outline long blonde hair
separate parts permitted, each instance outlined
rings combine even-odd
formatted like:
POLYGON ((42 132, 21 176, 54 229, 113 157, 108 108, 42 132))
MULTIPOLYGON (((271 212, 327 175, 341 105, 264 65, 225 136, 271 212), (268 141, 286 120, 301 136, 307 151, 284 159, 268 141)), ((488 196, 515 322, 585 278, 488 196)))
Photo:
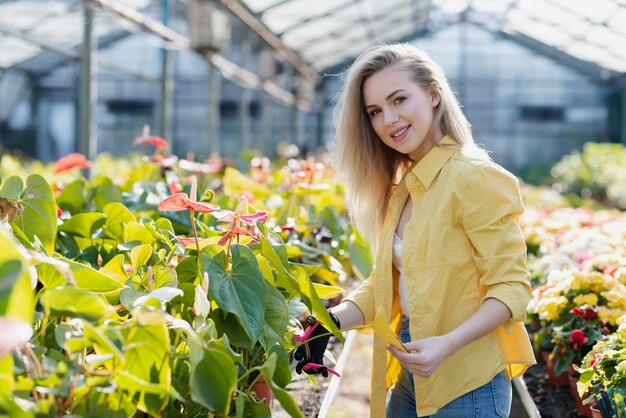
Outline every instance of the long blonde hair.
POLYGON ((432 125, 428 137, 436 146, 440 146, 433 137, 437 126, 442 134, 450 136, 460 147, 469 147, 480 152, 474 143, 469 124, 458 103, 440 66, 423 51, 410 44, 389 44, 370 48, 359 56, 349 70, 335 110, 337 124, 336 139, 336 148, 337 168, 347 185, 346 196, 348 209, 352 220, 361 234, 369 241, 373 251, 377 249, 379 234, 387 209, 389 198, 394 188, 411 163, 409 157, 390 148, 381 141, 373 129, 363 101, 362 88, 366 79, 379 71, 396 64, 411 73, 414 81, 426 91, 436 89, 440 97, 440 101, 434 112, 432 125))

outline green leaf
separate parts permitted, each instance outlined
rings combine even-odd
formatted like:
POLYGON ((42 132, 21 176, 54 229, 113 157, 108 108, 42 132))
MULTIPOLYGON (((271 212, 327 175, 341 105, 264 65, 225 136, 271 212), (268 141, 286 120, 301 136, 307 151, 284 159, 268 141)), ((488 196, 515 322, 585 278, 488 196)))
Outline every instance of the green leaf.
POLYGON ((153 269, 154 283, 155 288, 170 287, 178 287, 178 281, 176 271, 175 269, 167 267, 162 267, 153 269))
POLYGON ((46 252, 51 255, 54 251, 57 228, 57 207, 51 187, 42 176, 37 174, 32 174, 27 178, 26 187, 18 192, 19 187, 22 183, 21 179, 15 176, 11 177, 4 183, 0 189, 0 197, 11 199, 19 200, 24 207, 24 212, 13 221, 28 238, 31 242, 35 241, 34 237, 37 236, 46 252))
POLYGON ((116 292, 126 287, 125 285, 103 273, 88 266, 71 260, 59 257, 69 265, 75 280, 77 287, 91 291, 95 293, 107 294, 116 292))
POLYGON ((270 386, 273 393, 283 408, 291 417, 298 418, 304 418, 304 416, 297 405, 295 401, 286 390, 276 383, 273 379, 277 366, 278 356, 275 352, 269 355, 267 360, 261 368, 261 373, 270 386))
POLYGON ((25 410, 19 405, 15 401, 12 397, 6 397, 0 396, 0 411, 6 412, 10 418, 34 418, 33 414, 25 410))
POLYGON ((101 227, 106 221, 106 217, 103 213, 95 212, 86 212, 77 214, 66 220, 63 223, 59 228, 59 232, 64 232, 72 236, 76 236, 84 238, 92 238, 95 231, 101 227))
POLYGON ((369 245, 357 232, 353 232, 350 236, 348 242, 348 248, 354 273, 360 280, 364 280, 370 276, 373 268, 373 260, 369 245))
POLYGON ((152 234, 141 224, 137 222, 129 222, 125 224, 124 233, 124 242, 137 242, 141 244, 154 244, 154 238, 152 234))
POLYGON ((298 277, 302 300, 317 319, 341 341, 343 342, 344 340, 343 334, 339 331, 330 317, 326 308, 317 293, 315 287, 303 268, 292 263, 292 271, 295 276, 298 277))
POLYGON ((22 256, 17 248, 17 244, 0 229, 0 260, 2 273, 0 273, 0 315, 12 316, 21 319, 29 324, 32 323, 35 309, 34 293, 31 286, 29 273, 22 256))
MULTIPOLYGON (((135 311, 133 327, 125 341, 126 349, 124 355, 123 369, 131 375, 164 391, 163 393, 151 393, 144 388, 136 392, 138 396, 137 405, 139 409, 153 416, 158 417, 169 401, 168 393, 171 386, 171 372, 169 358, 170 342, 165 320, 165 314, 161 311, 151 311, 139 309, 135 311)), ((122 387, 122 389, 128 389, 131 393, 135 390, 122 387)))
POLYGON ((196 279, 199 275, 197 266, 196 257, 190 256, 182 260, 176 267, 176 271, 179 283, 194 283, 196 279))
POLYGON ((81 212, 86 209, 87 203, 85 196, 86 181, 81 178, 72 182, 65 187, 57 199, 58 206, 67 211, 73 214, 81 212))
POLYGON ((14 371, 13 369, 14 365, 13 358, 11 354, 6 354, 0 357, 0 398, 6 397, 10 397, 12 394, 15 386, 15 382, 14 371))
POLYGON ((15 201, 19 200, 24 188, 23 182, 21 178, 17 176, 11 176, 4 182, 0 188, 0 197, 2 197, 15 201))
POLYGON ((291 275, 286 266, 286 265, 273 247, 263 234, 261 234, 261 252, 265 258, 269 261, 276 271, 278 276, 276 281, 276 285, 291 291, 292 293, 299 294, 300 292, 298 281, 291 275))
POLYGON ((142 267, 146 266, 147 262, 151 256, 153 251, 152 246, 148 244, 144 244, 134 247, 131 251, 131 261, 135 275, 142 267))
POLYGON ((39 300, 46 310, 48 312, 56 316, 65 316, 82 318, 94 322, 113 316, 115 312, 112 306, 107 303, 102 297, 87 290, 74 287, 63 287, 65 288, 44 289, 39 300))
POLYGON ((45 288, 50 288, 63 286, 67 284, 67 281, 59 271, 51 265, 46 263, 41 263, 36 266, 38 280, 40 281, 45 288))
POLYGON ((261 336, 264 337, 261 341, 266 351, 278 341, 282 340, 283 338, 289 322, 289 313, 287 304, 281 292, 277 289, 271 286, 268 286, 268 293, 267 304, 261 336))
POLYGON ((201 251, 201 269, 209 273, 209 293, 220 308, 237 316, 250 339, 255 342, 263 326, 268 290, 268 286, 258 266, 254 253, 246 246, 234 244, 231 246, 232 258, 232 267, 230 271, 226 271, 225 266, 226 262, 223 250, 218 246, 210 246, 201 251))
POLYGON ((136 219, 132 212, 122 204, 117 202, 113 202, 106 205, 103 210, 106 215, 107 221, 103 229, 112 237, 121 243, 124 242, 124 225, 129 222, 135 222, 136 219))
POLYGON ((108 336, 97 327, 86 321, 82 321, 83 331, 86 338, 93 343, 93 347, 98 355, 111 354, 117 364, 122 364, 124 360, 124 355, 108 336))
POLYGON ((190 347, 192 351, 191 360, 191 371, 189 383, 193 400, 211 411, 226 415, 229 413, 232 396, 236 388, 237 378, 237 369, 235 363, 231 357, 221 350, 208 348, 204 348, 199 344, 191 344, 190 347))
POLYGON ((98 270, 100 273, 104 274, 109 277, 122 284, 123 284, 128 280, 128 276, 125 270, 124 265, 125 258, 123 254, 119 254, 114 257, 105 265, 98 270))
POLYGON ((95 179, 96 188, 93 197, 93 202, 96 209, 102 211, 106 206, 112 202, 122 202, 122 197, 121 193, 117 187, 113 183, 110 177, 102 176, 95 179))

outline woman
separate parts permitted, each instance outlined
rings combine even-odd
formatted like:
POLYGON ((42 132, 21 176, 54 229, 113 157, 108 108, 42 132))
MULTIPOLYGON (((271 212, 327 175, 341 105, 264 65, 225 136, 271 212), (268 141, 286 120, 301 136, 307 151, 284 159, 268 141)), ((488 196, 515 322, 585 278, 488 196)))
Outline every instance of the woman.
MULTIPOLYGON (((468 123, 450 88, 441 68, 423 52, 407 43, 374 47, 362 54, 351 67, 338 106, 337 150, 338 168, 347 183, 347 202, 352 219, 375 250, 375 268, 370 278, 332 310, 332 317, 342 330, 372 323, 377 308, 382 309, 409 352, 403 352, 375 337, 372 370, 371 417, 386 417, 508 417, 511 403, 510 378, 521 375, 535 361, 523 323, 531 293, 526 265, 526 247, 516 220, 524 209, 515 177, 495 163, 474 143, 468 123)), ((320 339, 310 347, 311 358, 320 360, 327 340, 320 339)), ((327 330, 321 326, 311 335, 319 335, 327 330)))

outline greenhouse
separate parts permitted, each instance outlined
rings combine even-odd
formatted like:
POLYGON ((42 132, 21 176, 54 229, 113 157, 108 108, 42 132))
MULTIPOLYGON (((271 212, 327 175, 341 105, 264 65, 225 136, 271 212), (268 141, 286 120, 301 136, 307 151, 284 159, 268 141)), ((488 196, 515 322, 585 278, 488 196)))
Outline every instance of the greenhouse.
POLYGON ((626 4, 623 0, 101 0, 0 0, 0 417, 469 417, 626 417, 626 4))

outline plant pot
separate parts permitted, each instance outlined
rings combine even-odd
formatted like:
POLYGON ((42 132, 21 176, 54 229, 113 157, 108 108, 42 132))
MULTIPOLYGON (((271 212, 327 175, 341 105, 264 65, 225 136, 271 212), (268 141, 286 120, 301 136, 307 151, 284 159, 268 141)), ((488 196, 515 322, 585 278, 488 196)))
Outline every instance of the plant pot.
MULTIPOLYGON (((569 384, 569 380, 568 373, 564 372, 558 375, 554 375, 554 369, 557 359, 556 355, 551 361, 548 356, 545 356, 546 366, 548 372, 549 378, 550 383, 560 386, 565 386, 569 384)), ((549 351, 548 354, 549 356, 549 351)))
POLYGON ((590 409, 591 410, 592 418, 603 418, 600 410, 597 405, 593 405, 590 409))
POLYGON ((252 385, 252 390, 255 394, 256 398, 264 402, 271 408, 274 397, 273 393, 269 385, 263 376, 259 376, 256 382, 252 385))
POLYGON ((575 401, 576 405, 576 409, 578 413, 584 416, 588 417, 592 417, 591 407, 595 405, 595 401, 591 403, 584 405, 581 398, 578 393, 576 386, 577 381, 579 376, 571 376, 570 374, 569 379, 570 391, 575 401))

